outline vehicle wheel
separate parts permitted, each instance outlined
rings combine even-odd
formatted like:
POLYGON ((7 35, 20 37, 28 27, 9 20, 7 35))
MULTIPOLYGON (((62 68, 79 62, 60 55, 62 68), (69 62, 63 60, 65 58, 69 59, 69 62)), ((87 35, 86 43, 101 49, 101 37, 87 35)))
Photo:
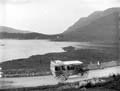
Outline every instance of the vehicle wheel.
POLYGON ((63 75, 62 75, 59 77, 61 79, 59 80, 63 82, 67 80, 67 78, 63 75))
POLYGON ((83 77, 88 77, 88 72, 85 72, 83 75, 83 77))

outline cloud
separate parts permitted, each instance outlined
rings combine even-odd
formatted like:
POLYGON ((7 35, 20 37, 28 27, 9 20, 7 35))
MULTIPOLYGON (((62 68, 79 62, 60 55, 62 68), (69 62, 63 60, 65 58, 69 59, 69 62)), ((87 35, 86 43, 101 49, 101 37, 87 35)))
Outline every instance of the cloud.
POLYGON ((30 3, 31 0, 6 0, 9 2, 7 3, 16 4, 23 4, 30 3))
POLYGON ((5 25, 21 29, 30 29, 28 30, 44 33, 57 33, 64 30, 74 23, 75 22, 81 17, 87 16, 91 13, 95 11, 104 10, 108 8, 110 8, 114 6, 120 6, 119 0, 0 0, 0 3, 7 3, 6 8, 7 11, 6 18, 7 16, 6 20, 5 25))
POLYGON ((13 4, 22 4, 31 2, 31 0, 0 0, 0 3, 4 4, 8 3, 13 4))
POLYGON ((110 0, 112 4, 120 4, 120 0, 110 0))
POLYGON ((98 10, 102 10, 113 7, 120 7, 120 0, 83 0, 87 5, 88 6, 94 9, 98 10))
POLYGON ((0 0, 0 3, 4 3, 8 0, 0 0))
POLYGON ((115 2, 119 2, 120 4, 120 0, 114 0, 115 2))
POLYGON ((120 0, 111 0, 111 6, 118 7, 120 7, 120 0))
POLYGON ((120 3, 120 0, 83 0, 84 2, 89 3, 94 3, 92 4, 96 3, 99 4, 110 3, 112 4, 116 3, 120 3))

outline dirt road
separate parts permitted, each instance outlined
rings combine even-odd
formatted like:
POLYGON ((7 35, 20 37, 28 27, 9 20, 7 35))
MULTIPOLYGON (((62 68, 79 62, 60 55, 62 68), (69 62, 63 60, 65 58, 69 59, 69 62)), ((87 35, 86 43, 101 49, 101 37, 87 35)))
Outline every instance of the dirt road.
MULTIPOLYGON (((56 79, 51 75, 47 76, 43 76, 31 77, 21 77, 17 78, 19 77, 15 78, 0 78, 0 88, 10 88, 25 87, 33 87, 47 85, 54 85, 58 84, 59 81, 56 79)), ((69 78, 66 82, 72 82, 79 81, 85 79, 90 79, 94 77, 106 77, 113 74, 120 74, 120 66, 115 66, 117 67, 104 68, 106 69, 93 70, 89 71, 88 74, 87 78, 83 77, 85 78, 81 77, 83 78, 77 77, 73 78, 69 78)))

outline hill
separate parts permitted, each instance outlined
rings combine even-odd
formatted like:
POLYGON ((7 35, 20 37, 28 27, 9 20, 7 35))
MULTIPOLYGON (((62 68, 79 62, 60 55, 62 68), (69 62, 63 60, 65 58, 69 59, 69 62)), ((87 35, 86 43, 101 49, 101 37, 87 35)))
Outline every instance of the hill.
POLYGON ((47 35, 39 33, 26 31, 16 29, 8 27, 2 26, 0 26, 0 39, 56 39, 57 35, 47 35))
POLYGON ((8 27, 4 26, 0 26, 0 33, 4 32, 9 33, 31 33, 28 31, 20 30, 8 27))
POLYGON ((87 17, 81 18, 73 25, 66 30, 66 31, 62 33, 62 40, 77 41, 82 41, 99 42, 115 42, 117 39, 118 33, 119 35, 118 25, 120 13, 120 8, 112 8, 108 9, 104 11, 98 11, 93 13, 87 17))

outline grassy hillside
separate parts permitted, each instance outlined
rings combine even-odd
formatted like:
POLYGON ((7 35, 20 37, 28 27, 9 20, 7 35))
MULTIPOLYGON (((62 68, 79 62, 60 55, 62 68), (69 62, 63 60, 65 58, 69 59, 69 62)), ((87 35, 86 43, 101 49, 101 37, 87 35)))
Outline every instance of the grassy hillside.
POLYGON ((118 37, 119 32, 118 27, 119 25, 118 24, 119 20, 120 8, 111 8, 104 11, 98 12, 96 12, 87 17, 82 18, 75 23, 75 24, 68 28, 68 30, 66 30, 63 34, 63 40, 76 41, 83 41, 100 42, 106 42, 104 43, 116 42, 118 37))
POLYGON ((0 39, 48 39, 53 40, 54 39, 55 40, 56 39, 58 35, 48 35, 40 33, 34 32, 30 32, 16 29, 8 27, 2 26, 0 26, 0 39))
POLYGON ((11 33, 3 32, 1 33, 0 34, 0 39, 51 39, 49 40, 57 39, 55 38, 59 35, 48 35, 37 33, 11 33))

